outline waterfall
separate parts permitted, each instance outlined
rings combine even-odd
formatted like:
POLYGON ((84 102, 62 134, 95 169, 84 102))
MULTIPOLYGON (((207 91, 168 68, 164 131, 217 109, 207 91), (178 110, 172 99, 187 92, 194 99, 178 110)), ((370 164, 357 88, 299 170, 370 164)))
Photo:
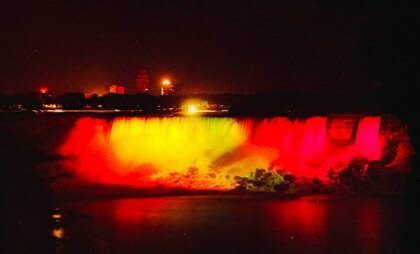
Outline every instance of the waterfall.
POLYGON ((355 138, 351 139, 354 126, 347 123, 340 125, 328 124, 328 117, 316 117, 294 120, 284 117, 256 119, 240 119, 225 117, 128 117, 126 118, 116 118, 110 121, 92 118, 81 118, 78 122, 61 148, 60 153, 67 158, 64 166, 74 171, 76 175, 89 181, 113 184, 124 184, 140 186, 153 186, 159 184, 206 189, 231 188, 234 176, 248 176, 257 168, 282 170, 293 175, 325 179, 328 169, 333 166, 346 164, 354 157, 364 157, 370 160, 380 160, 384 140, 379 131, 381 117, 363 117, 358 120, 355 138), (334 135, 343 136, 346 142, 339 142, 327 135, 334 135))

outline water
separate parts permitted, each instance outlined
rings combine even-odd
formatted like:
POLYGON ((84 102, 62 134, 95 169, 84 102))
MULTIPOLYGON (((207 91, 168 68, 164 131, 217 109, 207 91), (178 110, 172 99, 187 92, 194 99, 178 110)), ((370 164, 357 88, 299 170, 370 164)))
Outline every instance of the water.
MULTIPOLYGON (((124 158, 120 161, 109 160, 105 155, 116 153, 109 144, 113 125, 122 127, 115 137, 117 147, 124 147, 124 142, 118 142, 126 127, 138 132, 136 120, 124 118, 106 120, 97 118, 82 118, 78 116, 26 115, 19 114, 13 117, 3 117, 0 123, 3 130, 0 134, 0 160, 2 172, 2 209, 1 224, 5 233, 0 253, 205 253, 390 253, 401 252, 401 240, 407 239, 410 231, 416 233, 418 214, 411 203, 405 202, 403 210, 399 200, 367 197, 351 198, 340 196, 316 196, 290 200, 282 200, 259 195, 236 195, 157 197, 152 198, 93 200, 99 198, 94 192, 87 196, 91 201, 80 201, 76 194, 94 189, 95 185, 91 182, 83 189, 76 184, 78 176, 92 174, 91 179, 96 180, 98 176, 107 176, 99 170, 107 169, 120 171, 119 164, 124 158), (58 149, 69 142, 77 150, 65 161, 80 163, 83 158, 87 159, 92 169, 73 167, 74 171, 69 171, 71 179, 60 177, 60 160, 53 156, 58 149), (73 202, 64 202, 64 184, 67 180, 75 192, 73 202), (61 208, 52 213, 54 207, 61 208)), ((340 151, 349 151, 353 148, 374 157, 377 137, 392 136, 401 137, 397 154, 389 168, 393 170, 406 162, 409 140, 405 133, 400 131, 385 133, 378 129, 377 118, 368 118, 354 127, 349 124, 328 124, 328 119, 319 118, 294 122, 284 118, 255 120, 224 118, 207 119, 199 118, 183 119, 173 118, 162 125, 161 133, 171 130, 175 121, 183 122, 188 131, 179 137, 196 137, 196 150, 201 152, 187 158, 218 158, 217 162, 224 170, 232 159, 239 159, 239 165, 250 166, 248 170, 254 170, 263 149, 285 150, 289 144, 290 155, 298 155, 300 144, 319 144, 323 151, 333 142, 340 151), (245 146, 235 149, 236 153, 217 154, 236 142, 245 140, 245 146), (191 135, 194 125, 205 130, 212 126, 212 133, 199 131, 191 135), (202 149, 206 143, 214 145, 215 154, 202 149), (230 141, 222 137, 233 130, 230 141), (289 126, 281 132, 277 131, 283 124, 289 126), (363 140, 367 140, 373 146, 363 146, 363 140), (371 126, 363 131, 358 132, 363 126, 371 126), (361 135, 354 136, 353 128, 361 135)), ((118 197, 119 189, 107 184, 118 182, 119 177, 111 178, 101 186, 114 193, 100 198, 118 197)), ((169 148, 166 138, 157 147, 169 148)), ((309 163, 310 169, 315 169, 320 165, 309 163)), ((155 128, 163 119, 154 119, 155 128)), ((152 140, 156 133, 152 132, 148 138, 152 140)), ((175 158, 173 154, 163 153, 163 155, 175 158)), ((264 158, 272 160, 270 152, 264 158)), ((133 162, 138 162, 134 153, 133 162)), ((189 142, 187 138, 178 142, 189 142)), ((180 166, 191 166, 190 162, 180 166)))
POLYGON ((212 253, 384 253, 398 253, 401 234, 401 218, 400 201, 393 199, 341 197, 333 196, 315 196, 289 200, 281 200, 259 196, 221 196, 192 196, 164 197, 81 202, 62 204, 64 219, 63 227, 58 229, 58 236, 55 249, 57 253, 212 253))
MULTIPOLYGON (((234 176, 248 177, 256 168, 269 169, 280 169, 293 175, 326 180, 328 171, 332 168, 342 169, 354 158, 365 158, 370 161, 382 160, 382 149, 386 147, 388 141, 396 136, 396 131, 380 130, 380 117, 363 117, 340 124, 332 118, 322 117, 313 117, 306 119, 294 120, 284 117, 256 119, 238 119, 226 117, 215 118, 207 117, 133 117, 129 118, 116 118, 111 121, 95 118, 83 118, 79 119, 58 152, 67 159, 63 166, 76 175, 88 181, 107 184, 122 184, 146 187, 161 185, 200 189, 230 189, 234 187, 234 176), (192 176, 191 169, 195 170, 192 176)), ((403 139, 399 137, 397 141, 401 144, 398 153, 403 162, 408 156, 408 143, 399 142, 403 139)), ((405 163, 395 162, 397 168, 405 168, 405 163)))

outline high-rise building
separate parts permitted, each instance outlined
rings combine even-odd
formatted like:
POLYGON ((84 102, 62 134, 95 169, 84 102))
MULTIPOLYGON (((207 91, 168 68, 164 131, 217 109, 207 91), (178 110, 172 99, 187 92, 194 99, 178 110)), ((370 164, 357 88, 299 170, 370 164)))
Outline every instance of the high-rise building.
POLYGON ((137 92, 140 93, 148 93, 149 89, 149 80, 148 76, 146 72, 146 70, 140 70, 138 74, 136 82, 137 92))
POLYGON ((161 95, 181 95, 182 93, 182 85, 174 83, 171 81, 167 79, 165 79, 162 81, 161 88, 161 95))
POLYGON ((162 81, 161 88, 161 95, 167 95, 171 94, 173 89, 172 83, 169 79, 165 79, 162 81))

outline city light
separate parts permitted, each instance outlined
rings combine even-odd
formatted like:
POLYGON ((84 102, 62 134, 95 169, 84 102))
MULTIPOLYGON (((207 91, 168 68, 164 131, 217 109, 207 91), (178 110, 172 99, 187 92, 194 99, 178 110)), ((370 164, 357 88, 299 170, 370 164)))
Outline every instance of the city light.
POLYGON ((171 81, 169 79, 165 79, 162 81, 162 85, 168 86, 166 85, 171 85, 171 81))
POLYGON ((198 112, 198 108, 197 105, 191 104, 193 105, 188 105, 187 108, 187 113, 190 114, 194 114, 198 112))
POLYGON ((195 99, 190 99, 184 102, 182 107, 184 114, 191 115, 202 113, 206 112, 208 105, 207 101, 195 99))
POLYGON ((60 227, 56 227, 58 228, 54 228, 51 233, 53 237, 54 236, 55 238, 62 239, 64 236, 64 229, 60 227))
POLYGON ((43 87, 39 89, 39 91, 42 95, 43 94, 47 93, 49 89, 45 87, 43 87))

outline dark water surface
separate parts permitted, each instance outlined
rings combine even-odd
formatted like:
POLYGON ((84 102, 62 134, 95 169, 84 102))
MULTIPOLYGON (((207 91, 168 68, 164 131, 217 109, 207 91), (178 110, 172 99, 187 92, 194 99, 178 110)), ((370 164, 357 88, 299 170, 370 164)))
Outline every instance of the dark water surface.
POLYGON ((392 253, 399 252, 401 213, 400 201, 393 199, 367 198, 347 198, 332 196, 315 196, 289 200, 283 200, 254 196, 181 196, 179 197, 165 197, 111 200, 68 203, 61 205, 63 216, 61 227, 56 228, 54 233, 57 237, 55 249, 57 253, 315 253, 392 253))

